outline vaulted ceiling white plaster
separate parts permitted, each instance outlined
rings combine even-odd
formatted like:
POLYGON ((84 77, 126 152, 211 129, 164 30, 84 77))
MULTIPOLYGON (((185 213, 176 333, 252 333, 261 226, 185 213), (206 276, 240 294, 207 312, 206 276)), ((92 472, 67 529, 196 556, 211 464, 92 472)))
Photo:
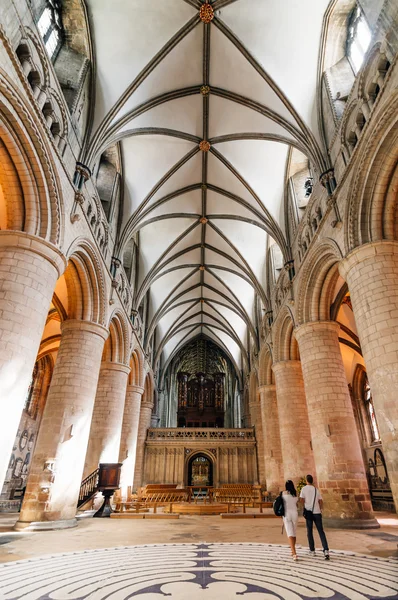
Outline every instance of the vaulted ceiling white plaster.
POLYGON ((290 259, 283 228, 283 200, 286 165, 290 144, 306 154, 317 174, 326 168, 319 141, 316 99, 317 66, 323 15, 330 0, 213 0, 214 19, 206 25, 199 18, 200 0, 87 0, 96 53, 96 107, 91 145, 85 161, 93 165, 105 148, 119 140, 123 162, 124 208, 118 251, 121 256, 132 234, 139 229, 140 251, 138 286, 135 292, 135 309, 150 289, 148 343, 156 329, 156 356, 165 364, 180 345, 200 332, 217 341, 229 354, 239 369, 247 358, 248 340, 255 330, 254 307, 256 295, 266 309, 265 278, 265 257, 270 238, 279 244, 286 260, 290 259), (210 152, 199 150, 200 140, 210 141, 210 152), (211 87, 208 96, 200 92, 203 85, 211 87))

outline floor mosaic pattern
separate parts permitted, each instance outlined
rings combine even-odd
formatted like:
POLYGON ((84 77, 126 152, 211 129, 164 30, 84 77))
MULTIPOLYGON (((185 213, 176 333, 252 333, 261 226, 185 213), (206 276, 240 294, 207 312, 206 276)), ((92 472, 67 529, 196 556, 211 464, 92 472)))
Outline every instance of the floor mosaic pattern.
POLYGON ((322 555, 310 557, 304 549, 299 550, 299 562, 294 563, 286 546, 263 544, 166 544, 123 547, 53 555, 40 558, 0 564, 0 600, 129 600, 231 600, 235 599, 260 600, 295 600, 325 598, 333 600, 371 600, 388 598, 398 600, 398 561, 394 559, 381 559, 344 552, 332 552, 330 562, 324 561, 322 555))

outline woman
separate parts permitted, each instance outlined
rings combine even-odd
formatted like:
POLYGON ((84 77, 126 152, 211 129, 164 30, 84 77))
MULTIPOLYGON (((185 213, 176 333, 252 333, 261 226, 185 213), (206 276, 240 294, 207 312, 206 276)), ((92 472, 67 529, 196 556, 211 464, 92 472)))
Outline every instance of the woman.
POLYGON ((285 485, 285 490, 282 494, 282 498, 284 503, 284 515, 283 519, 286 532, 288 537, 294 562, 298 560, 296 552, 296 532, 298 517, 297 503, 298 501, 296 490, 292 481, 288 480, 285 485))

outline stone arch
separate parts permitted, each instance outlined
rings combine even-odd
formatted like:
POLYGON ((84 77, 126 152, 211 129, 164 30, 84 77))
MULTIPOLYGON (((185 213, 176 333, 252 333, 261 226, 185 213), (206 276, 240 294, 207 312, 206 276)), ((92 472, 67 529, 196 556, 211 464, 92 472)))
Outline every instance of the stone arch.
POLYGON ((42 44, 35 33, 28 27, 24 27, 24 37, 22 37, 18 45, 17 54, 23 67, 22 59, 26 57, 25 52, 28 53, 29 58, 34 68, 40 76, 40 83, 47 88, 50 84, 50 73, 48 63, 48 58, 42 44))
POLYGON ((1 138, 0 141, 0 230, 11 229, 20 230, 24 229, 25 216, 23 194, 18 173, 10 155, 9 150, 1 138))
POLYGON ((274 375, 272 369, 272 357, 271 353, 270 348, 268 344, 264 344, 260 350, 259 359, 258 378, 259 382, 259 386, 267 385, 271 385, 275 383, 274 379, 274 375))
POLYGON ((0 72, 0 148, 1 156, 0 181, 4 197, 0 199, 3 214, 1 227, 4 228, 4 219, 8 229, 16 229, 39 237, 58 245, 62 244, 64 212, 61 191, 51 158, 51 152, 36 123, 36 119, 30 112, 25 103, 3 72, 0 72))
POLYGON ((360 157, 346 207, 346 212, 344 221, 346 225, 345 236, 346 246, 349 252, 358 246, 371 242, 383 240, 398 240, 398 234, 398 92, 392 94, 389 102, 383 109, 379 118, 367 137, 367 142, 360 157))
POLYGON ((293 333, 295 325, 294 318, 289 308, 284 306, 278 316, 273 329, 274 349, 274 361, 276 362, 288 360, 299 360, 299 354, 298 345, 293 333))
POLYGON ((96 250, 89 241, 81 238, 76 240, 67 253, 68 259, 68 266, 64 274, 68 292, 68 318, 84 320, 96 323, 105 326, 105 304, 106 292, 104 275, 101 260, 97 254, 96 250))
POLYGON ((153 375, 151 371, 148 371, 146 374, 144 383, 143 388, 144 386, 144 391, 142 399, 142 401, 148 403, 152 403, 154 399, 154 388, 155 388, 153 375))
POLYGON ((311 253, 301 275, 297 296, 297 325, 313 321, 325 321, 330 320, 330 308, 332 304, 335 285, 339 276, 338 268, 338 264, 342 257, 340 250, 337 245, 333 240, 327 239, 314 249, 311 253))
POLYGON ((141 349, 137 345, 132 352, 130 360, 130 364, 129 385, 134 385, 144 387, 144 357, 141 349))
POLYGON ((364 365, 358 363, 355 368, 352 380, 352 389, 354 398, 359 398, 362 392, 362 388, 364 384, 366 377, 366 369, 364 365))
POLYGON ((211 465, 212 471, 212 485, 214 486, 216 481, 218 481, 218 477, 216 472, 217 464, 216 458, 210 450, 206 449, 196 449, 190 453, 185 456, 184 475, 184 481, 188 487, 190 485, 189 476, 190 466, 194 460, 198 457, 203 456, 209 460, 211 465))
POLYGON ((39 353, 35 364, 32 390, 29 390, 28 397, 24 410, 34 419, 38 417, 40 418, 43 412, 47 398, 48 392, 52 377, 54 366, 54 359, 52 353, 48 351, 39 352, 39 353))
POLYGON ((110 334, 105 343, 103 355, 103 360, 121 363, 124 364, 128 364, 129 344, 129 328, 125 317, 117 308, 112 315, 109 321, 109 328, 110 334))
POLYGON ((364 401, 364 387, 367 380, 367 374, 366 367, 358 362, 355 368, 352 380, 351 391, 351 398, 353 405, 354 414, 356 421, 360 438, 363 442, 370 445, 373 442, 370 430, 370 424, 364 401))

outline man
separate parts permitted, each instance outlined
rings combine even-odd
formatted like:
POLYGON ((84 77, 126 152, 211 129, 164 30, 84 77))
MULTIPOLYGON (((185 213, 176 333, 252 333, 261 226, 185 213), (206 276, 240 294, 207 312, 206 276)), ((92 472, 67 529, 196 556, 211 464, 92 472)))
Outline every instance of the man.
POLYGON ((310 551, 310 555, 315 556, 315 546, 313 534, 313 524, 315 523, 323 548, 323 551, 325 560, 330 560, 328 544, 325 533, 323 529, 322 514, 323 501, 320 491, 313 484, 313 475, 307 475, 306 477, 307 485, 302 488, 300 495, 300 497, 308 514, 306 519, 307 535, 310 551))

